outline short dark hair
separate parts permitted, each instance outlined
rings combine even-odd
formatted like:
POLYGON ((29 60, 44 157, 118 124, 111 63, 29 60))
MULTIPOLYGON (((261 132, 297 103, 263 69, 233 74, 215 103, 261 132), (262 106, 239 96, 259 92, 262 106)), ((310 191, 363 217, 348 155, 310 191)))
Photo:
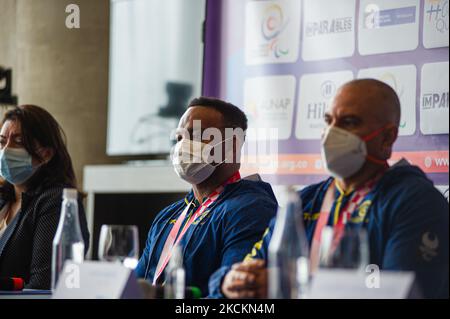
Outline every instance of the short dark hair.
POLYGON ((216 98, 206 97, 200 97, 192 100, 188 106, 188 108, 198 106, 211 108, 216 110, 222 114, 224 120, 224 124, 225 128, 240 128, 244 131, 246 131, 248 127, 248 121, 247 117, 243 111, 238 107, 232 104, 216 98))

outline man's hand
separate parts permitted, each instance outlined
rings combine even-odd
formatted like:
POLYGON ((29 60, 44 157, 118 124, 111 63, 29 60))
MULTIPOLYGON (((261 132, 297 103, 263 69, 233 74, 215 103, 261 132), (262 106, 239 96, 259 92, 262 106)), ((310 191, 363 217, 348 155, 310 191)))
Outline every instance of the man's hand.
POLYGON ((227 273, 222 284, 222 292, 227 298, 232 299, 255 298, 262 299, 267 297, 267 270, 265 267, 265 262, 262 260, 252 260, 246 262, 238 263, 233 266, 231 271, 227 273))

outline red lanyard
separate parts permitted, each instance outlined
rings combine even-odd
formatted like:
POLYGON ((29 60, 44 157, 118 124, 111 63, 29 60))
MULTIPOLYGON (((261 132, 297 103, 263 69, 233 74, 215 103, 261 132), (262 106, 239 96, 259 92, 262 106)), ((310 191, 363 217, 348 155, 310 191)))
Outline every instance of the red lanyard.
MULTIPOLYGON (((340 241, 344 235, 345 227, 348 221, 353 213, 373 188, 381 176, 380 175, 365 184, 364 186, 355 191, 347 205, 342 209, 342 213, 339 214, 340 208, 340 203, 346 194, 340 190, 341 195, 336 204, 333 233, 333 237, 330 250, 331 254, 338 246, 340 241)), ((334 180, 329 186, 324 199, 314 233, 311 246, 311 254, 310 258, 311 266, 311 271, 314 272, 319 267, 320 261, 320 251, 322 231, 327 224, 330 216, 334 200, 334 196, 336 185, 334 180)))
POLYGON ((315 229, 311 245, 310 256, 310 263, 311 273, 314 273, 319 266, 320 262, 320 249, 322 230, 326 225, 328 221, 333 203, 334 197, 335 185, 334 187, 335 180, 329 186, 327 190, 321 207, 321 211, 315 227, 315 229))
POLYGON ((236 172, 235 174, 213 192, 208 197, 201 205, 196 211, 189 219, 179 234, 180 229, 189 211, 193 201, 191 201, 183 211, 182 213, 171 230, 168 237, 166 241, 158 263, 153 281, 154 286, 161 275, 168 264, 170 259, 173 252, 173 248, 179 243, 189 228, 195 221, 197 218, 203 214, 205 210, 215 202, 224 189, 226 185, 231 184, 237 182, 241 179, 239 172, 236 172))
MULTIPOLYGON (((334 226, 332 244, 331 243, 330 254, 332 254, 336 250, 345 232, 345 227, 348 221, 351 217, 353 213, 360 205, 364 199, 371 191, 375 185, 378 180, 378 176, 377 178, 373 179, 368 182, 362 187, 355 192, 352 196, 350 200, 347 204, 343 209, 341 214, 340 214, 336 223, 334 226)), ((338 215, 339 213, 337 210, 336 212, 338 215)))

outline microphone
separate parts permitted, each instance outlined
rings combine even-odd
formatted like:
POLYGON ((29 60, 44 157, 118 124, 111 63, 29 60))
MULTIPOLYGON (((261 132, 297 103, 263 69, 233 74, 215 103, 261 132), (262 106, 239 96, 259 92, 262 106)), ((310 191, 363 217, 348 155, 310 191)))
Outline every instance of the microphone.
POLYGON ((10 278, 3 277, 0 277, 0 290, 9 291, 19 291, 23 290, 24 286, 24 280, 21 278, 8 277, 10 278))

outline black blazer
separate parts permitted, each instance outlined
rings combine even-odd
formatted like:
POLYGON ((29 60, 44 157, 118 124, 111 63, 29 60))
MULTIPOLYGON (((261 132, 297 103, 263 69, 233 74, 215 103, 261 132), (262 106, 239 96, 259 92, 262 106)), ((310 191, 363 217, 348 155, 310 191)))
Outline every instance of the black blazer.
MULTIPOLYGON (((50 289, 51 285, 51 274, 52 244, 59 221, 62 201, 63 186, 57 186, 44 189, 39 188, 31 192, 23 193, 21 209, 10 223, 0 239, 0 277, 19 277, 25 280, 25 287, 31 289, 50 289)), ((85 245, 85 251, 87 251, 89 244, 89 233, 85 214, 82 202, 79 199, 79 211, 80 225, 85 245)), ((0 197, 0 210, 6 204, 5 200, 0 197)))

